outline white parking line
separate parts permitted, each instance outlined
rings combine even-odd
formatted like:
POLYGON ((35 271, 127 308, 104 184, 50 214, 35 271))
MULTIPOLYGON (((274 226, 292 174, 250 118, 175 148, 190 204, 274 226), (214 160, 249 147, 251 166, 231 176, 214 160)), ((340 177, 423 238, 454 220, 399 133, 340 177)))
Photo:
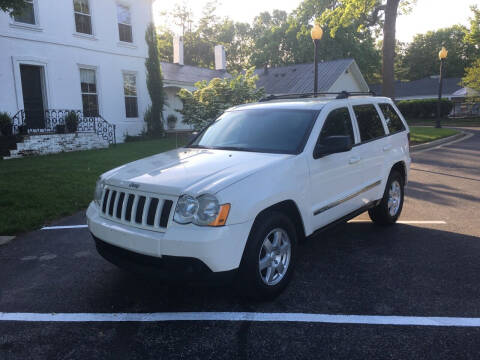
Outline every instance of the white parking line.
MULTIPOLYGON (((448 224, 444 221, 431 220, 421 221, 417 221, 411 220, 413 221, 397 221, 397 223, 404 224, 448 224)), ((360 222, 372 222, 369 220, 350 220, 349 222, 355 223, 360 222)))
POLYGON ((70 225, 68 226, 56 226, 44 227, 40 230, 50 230, 67 229, 86 228, 89 226, 87 225, 70 225))
POLYGON ((465 327, 480 327, 480 318, 450 317, 432 317, 398 316, 356 315, 337 315, 302 313, 263 313, 241 312, 172 312, 170 313, 0 313, 0 321, 43 322, 152 322, 175 321, 224 321, 283 322, 318 323, 356 324, 377 325, 422 326, 465 327))

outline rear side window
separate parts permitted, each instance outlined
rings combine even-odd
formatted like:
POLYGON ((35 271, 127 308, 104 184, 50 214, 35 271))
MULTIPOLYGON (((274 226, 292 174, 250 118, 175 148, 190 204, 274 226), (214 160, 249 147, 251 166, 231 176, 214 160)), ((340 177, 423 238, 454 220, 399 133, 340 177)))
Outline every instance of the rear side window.
POLYGON ((345 136, 350 136, 353 144, 354 142, 354 136, 352 124, 348 108, 339 108, 331 111, 328 115, 325 121, 319 137, 319 143, 323 139, 330 136, 336 136, 340 135, 345 136))
POLYGON ((391 134, 403 131, 405 130, 405 127, 397 112, 395 110, 391 105, 387 103, 379 104, 379 106, 383 113, 386 123, 390 133, 391 134))
POLYGON ((367 104, 363 105, 352 106, 356 117, 362 142, 368 141, 384 136, 385 134, 381 119, 376 109, 373 104, 367 104))

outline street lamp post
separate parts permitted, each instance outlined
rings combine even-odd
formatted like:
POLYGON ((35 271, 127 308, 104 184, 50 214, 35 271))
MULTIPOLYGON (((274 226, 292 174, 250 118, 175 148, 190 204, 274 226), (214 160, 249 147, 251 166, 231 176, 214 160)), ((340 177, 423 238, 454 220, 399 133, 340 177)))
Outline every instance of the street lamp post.
POLYGON ((437 111, 436 128, 441 128, 441 100, 442 96, 443 74, 443 70, 445 59, 447 58, 448 52, 445 47, 444 48, 443 46, 438 55, 440 60, 440 70, 439 83, 438 96, 437 111))
POLYGON ((311 31, 311 36, 314 43, 314 91, 313 89, 314 94, 316 94, 318 90, 318 44, 321 39, 323 35, 323 31, 321 27, 317 24, 315 24, 311 31))

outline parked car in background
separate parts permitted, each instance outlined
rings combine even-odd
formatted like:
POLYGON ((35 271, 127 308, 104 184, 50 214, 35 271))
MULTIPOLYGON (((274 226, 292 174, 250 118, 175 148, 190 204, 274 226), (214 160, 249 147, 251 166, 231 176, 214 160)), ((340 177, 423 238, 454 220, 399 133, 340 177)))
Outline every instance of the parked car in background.
POLYGON ((98 181, 94 199, 87 211, 88 225, 100 254, 113 263, 132 270, 153 275, 162 280, 205 280, 235 277, 237 284, 249 295, 266 298, 278 295, 290 281, 297 258, 297 246, 300 240, 317 232, 334 223, 347 220, 367 210, 373 222, 384 225, 394 224, 401 213, 410 164, 408 125, 390 98, 342 94, 338 97, 288 98, 269 97, 269 101, 239 106, 228 110, 185 147, 126 164, 103 174, 98 181))

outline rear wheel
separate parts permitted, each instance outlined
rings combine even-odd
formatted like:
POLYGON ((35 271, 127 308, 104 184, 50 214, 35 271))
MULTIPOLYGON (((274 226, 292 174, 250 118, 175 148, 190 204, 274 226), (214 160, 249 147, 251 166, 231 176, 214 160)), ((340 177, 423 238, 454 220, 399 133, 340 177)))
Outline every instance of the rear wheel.
POLYGON ((291 278, 295 261, 297 240, 297 235, 292 221, 284 214, 280 212, 273 211, 262 214, 255 222, 246 245, 239 273, 238 286, 243 294, 259 299, 269 299, 274 297, 280 293, 287 285, 291 278))
POLYGON ((400 173, 395 170, 391 172, 387 182, 385 191, 381 202, 375 207, 369 210, 369 216, 373 222, 383 225, 387 225, 394 224, 398 219, 402 211, 404 199, 404 180, 400 173))

